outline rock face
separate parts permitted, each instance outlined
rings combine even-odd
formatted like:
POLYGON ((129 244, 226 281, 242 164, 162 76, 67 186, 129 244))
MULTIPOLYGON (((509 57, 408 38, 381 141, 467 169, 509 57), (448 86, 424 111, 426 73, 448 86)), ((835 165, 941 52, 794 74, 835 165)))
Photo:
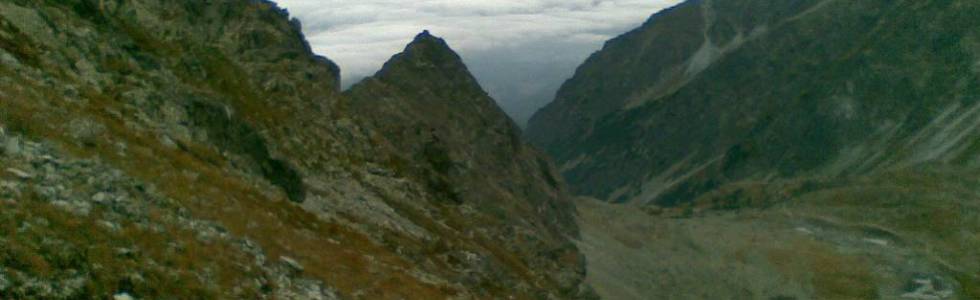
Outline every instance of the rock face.
POLYGON ((766 299, 916 299, 918 289, 932 289, 929 282, 941 280, 943 288, 929 290, 934 299, 977 298, 980 284, 974 249, 980 245, 977 235, 955 233, 978 230, 973 210, 979 198, 970 182, 977 182, 980 94, 980 20, 971 16, 980 13, 980 5, 974 1, 713 1, 689 1, 654 15, 644 26, 608 42, 603 50, 593 55, 561 89, 554 102, 531 118, 527 136, 555 158, 573 191, 648 212, 625 222, 604 215, 602 207, 580 219, 585 229, 585 248, 598 291, 612 297, 661 295, 665 298, 715 298, 733 295, 766 299), (812 270, 815 277, 799 278, 798 268, 812 270), (635 277, 614 273, 617 268, 627 269, 635 277), (849 263, 870 260, 868 265, 849 263), (611 238, 597 233, 619 234, 611 238), (704 282, 719 283, 706 288, 704 282))
POLYGON ((583 284, 584 260, 570 240, 578 235, 574 206, 549 161, 523 143, 518 130, 483 91, 444 41, 424 32, 375 76, 345 94, 338 90, 338 68, 326 58, 314 56, 300 32, 300 24, 270 2, 255 0, 173 1, 152 0, 120 1, 103 0, 39 1, 4 0, 0 6, 0 171, 0 191, 3 206, 0 247, 0 298, 107 298, 118 294, 134 298, 367 299, 519 298, 531 299, 595 297, 583 284))

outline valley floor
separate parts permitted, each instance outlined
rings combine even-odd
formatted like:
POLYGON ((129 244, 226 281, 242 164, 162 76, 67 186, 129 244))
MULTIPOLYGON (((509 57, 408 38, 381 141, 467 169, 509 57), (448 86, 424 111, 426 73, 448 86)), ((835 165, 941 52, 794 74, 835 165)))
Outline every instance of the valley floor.
POLYGON ((628 205, 613 205, 586 198, 577 200, 582 237, 578 244, 588 259, 589 282, 604 299, 782 299, 978 299, 980 284, 980 244, 977 194, 971 183, 938 178, 953 175, 918 171, 856 181, 846 187, 821 189, 795 196, 792 200, 763 209, 752 208, 728 211, 706 211, 687 217, 675 217, 628 205))

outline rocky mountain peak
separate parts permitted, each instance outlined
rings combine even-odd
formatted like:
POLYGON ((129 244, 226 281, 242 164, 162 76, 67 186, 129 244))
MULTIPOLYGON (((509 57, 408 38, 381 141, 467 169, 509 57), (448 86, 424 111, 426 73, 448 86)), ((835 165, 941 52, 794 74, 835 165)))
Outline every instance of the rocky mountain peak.
POLYGON ((455 53, 444 39, 431 34, 428 30, 425 30, 414 37, 412 42, 408 44, 404 52, 409 57, 418 60, 427 60, 434 63, 439 62, 455 63, 462 64, 461 58, 455 53))
POLYGON ((433 38, 437 38, 431 34, 429 30, 425 29, 427 30, 424 30, 416 36, 415 41, 417 41, 421 39, 433 38))
POLYGON ((422 88, 414 84, 438 84, 445 89, 465 88, 471 90, 483 90, 478 85, 476 80, 469 71, 461 58, 449 45, 445 40, 432 34, 427 29, 414 38, 406 47, 403 52, 393 56, 374 77, 386 82, 410 86, 416 88, 422 88))
MULTIPOLYGON (((406 47, 404 52, 394 56, 377 75, 356 85, 346 92, 354 112, 388 142, 397 155, 391 159, 407 177, 422 179, 427 193, 434 196, 429 200, 448 211, 462 209, 475 211, 488 216, 478 225, 467 217, 465 226, 458 226, 459 230, 488 224, 500 228, 516 228, 536 233, 538 241, 533 247, 520 246, 511 249, 530 270, 554 270, 546 272, 532 272, 544 289, 557 289, 565 298, 588 297, 588 289, 580 290, 581 270, 564 263, 556 264, 542 253, 560 253, 556 257, 567 256, 573 263, 580 260, 571 250, 575 247, 563 237, 578 235, 571 198, 547 158, 524 143, 516 126, 481 87, 470 73, 460 57, 451 49, 446 41, 425 31, 415 37, 406 47)), ((515 244, 520 238, 492 228, 491 235, 500 237, 504 244, 515 244)), ((524 267, 516 267, 516 272, 523 273, 524 267)))

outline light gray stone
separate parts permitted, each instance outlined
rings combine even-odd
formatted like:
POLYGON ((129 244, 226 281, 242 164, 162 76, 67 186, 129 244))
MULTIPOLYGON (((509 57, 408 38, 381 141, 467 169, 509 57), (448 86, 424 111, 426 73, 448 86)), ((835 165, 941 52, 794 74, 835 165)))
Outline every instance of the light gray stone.
POLYGON ((135 300, 135 298, 127 293, 125 292, 121 292, 123 293, 120 293, 113 295, 113 300, 135 300))
POLYGON ((5 291, 10 288, 10 282, 6 275, 5 271, 1 268, 0 269, 0 291, 5 291))
POLYGON ((69 135, 77 142, 86 145, 93 145, 97 144, 101 136, 106 130, 104 125, 86 118, 80 118, 71 121, 69 125, 69 135))
POLYGON ((122 230, 121 226, 115 223, 108 221, 104 220, 100 220, 96 223, 103 227, 113 232, 118 232, 122 230))
POLYGON ((161 135, 159 139, 161 144, 165 147, 172 149, 176 149, 178 147, 174 140, 169 137, 170 136, 165 135, 161 135))
POLYGON ((75 215, 82 216, 88 216, 91 211, 91 205, 87 202, 73 202, 62 200, 51 201, 52 205, 75 215))
POLYGON ((15 137, 9 137, 4 139, 2 151, 1 152, 5 155, 10 156, 14 156, 20 154, 21 150, 20 140, 15 137))
POLYGON ((107 194, 103 192, 99 192, 94 195, 91 198, 93 202, 101 204, 105 204, 111 200, 111 197, 107 194))
POLYGON ((7 168, 6 171, 20 179, 24 180, 28 180, 33 178, 33 175, 25 171, 19 169, 13 168, 7 168))
POLYGON ((287 266, 295 271, 299 272, 303 272, 304 271, 304 267, 297 261, 296 260, 289 257, 284 256, 280 256, 280 260, 287 266))

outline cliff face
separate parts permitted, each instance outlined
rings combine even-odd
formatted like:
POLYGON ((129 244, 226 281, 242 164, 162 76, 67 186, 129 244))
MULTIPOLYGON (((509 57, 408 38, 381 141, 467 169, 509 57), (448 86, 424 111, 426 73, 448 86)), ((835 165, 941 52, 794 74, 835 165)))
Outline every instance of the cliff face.
POLYGON ((592 282, 601 294, 625 299, 656 295, 665 298, 693 299, 739 297, 769 299, 978 298, 976 252, 970 250, 980 245, 977 235, 958 232, 976 230, 977 182, 980 94, 980 33, 977 29, 980 5, 971 1, 703 1, 689 1, 653 16, 644 26, 608 42, 603 50, 593 55, 562 88, 554 102, 533 117, 526 136, 553 156, 574 191, 610 202, 625 203, 625 207, 584 202, 581 223, 592 282))
POLYGON ((577 235, 573 207, 547 160, 524 145, 512 124, 477 85, 455 54, 440 40, 424 33, 376 76, 344 95, 338 91, 338 68, 327 59, 313 55, 301 34, 299 22, 289 20, 286 12, 265 1, 115 1, 77 0, 60 2, 0 0, 0 171, 0 200, 4 201, 0 262, 0 295, 5 298, 90 297, 125 294, 140 298, 375 298, 515 297, 519 298, 590 297, 589 290, 582 285, 583 260, 568 239, 577 235))

